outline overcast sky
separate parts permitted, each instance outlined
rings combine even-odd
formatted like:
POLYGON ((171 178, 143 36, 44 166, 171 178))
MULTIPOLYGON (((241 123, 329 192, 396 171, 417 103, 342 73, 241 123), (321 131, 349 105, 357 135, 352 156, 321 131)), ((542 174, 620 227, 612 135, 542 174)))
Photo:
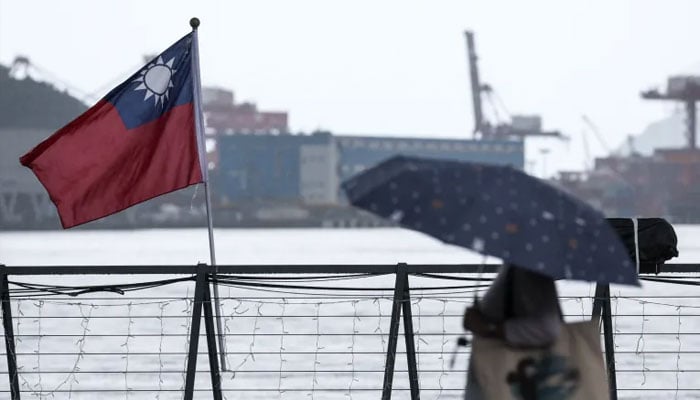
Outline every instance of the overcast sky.
MULTIPOLYGON (((200 41, 203 84, 233 88, 237 101, 252 100, 263 110, 288 110, 293 131, 308 131, 319 128, 345 134, 378 134, 396 136, 469 137, 473 127, 464 35, 465 28, 476 32, 482 79, 492 85, 511 113, 541 113, 546 129, 559 129, 574 138, 567 144, 548 139, 529 139, 527 156, 533 171, 541 174, 544 168, 539 149, 552 149, 545 166, 550 174, 556 169, 581 169, 584 157, 581 136, 585 126, 580 116, 587 115, 599 128, 611 146, 617 146, 628 134, 640 132, 647 124, 672 113, 674 106, 639 99, 640 90, 664 84, 669 74, 700 73, 700 23, 700 0, 591 0, 433 1, 331 0, 157 1, 0 0, 0 62, 7 65, 20 53, 54 76, 86 92, 102 94, 138 68, 144 54, 158 53, 189 31, 188 19, 193 16, 201 18, 200 41)), ((593 155, 603 155, 603 149, 590 135, 589 142, 593 155)))

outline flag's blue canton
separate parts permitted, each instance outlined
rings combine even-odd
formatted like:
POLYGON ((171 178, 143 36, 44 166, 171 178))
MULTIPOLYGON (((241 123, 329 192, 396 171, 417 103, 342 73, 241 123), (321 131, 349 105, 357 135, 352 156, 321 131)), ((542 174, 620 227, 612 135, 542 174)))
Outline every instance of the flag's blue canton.
POLYGON ((193 102, 193 90, 191 64, 191 55, 192 34, 190 33, 182 38, 151 61, 106 96, 105 100, 113 104, 116 108, 127 129, 132 129, 157 119, 166 112, 176 106, 193 102), (160 59, 164 63, 168 63, 171 59, 175 59, 170 69, 175 71, 170 78, 172 85, 164 92, 156 93, 149 89, 138 89, 143 83, 144 72, 160 59), (145 98, 150 91, 151 97, 145 98))

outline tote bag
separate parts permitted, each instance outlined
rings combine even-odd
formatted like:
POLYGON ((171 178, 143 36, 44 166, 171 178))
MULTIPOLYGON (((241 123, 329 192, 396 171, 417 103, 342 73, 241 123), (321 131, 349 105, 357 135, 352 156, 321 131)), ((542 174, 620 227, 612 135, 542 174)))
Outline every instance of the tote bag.
POLYGON ((609 400, 609 396, 606 372, 602 357, 598 321, 590 321, 564 324, 557 340, 546 349, 520 349, 509 346, 501 340, 474 336, 472 344, 472 372, 486 400, 609 400))

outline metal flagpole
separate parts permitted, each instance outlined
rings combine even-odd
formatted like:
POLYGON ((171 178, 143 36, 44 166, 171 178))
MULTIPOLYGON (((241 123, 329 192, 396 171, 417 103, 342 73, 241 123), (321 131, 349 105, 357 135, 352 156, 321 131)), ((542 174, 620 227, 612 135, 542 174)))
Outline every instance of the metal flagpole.
MULTIPOLYGON (((189 23, 193 30, 192 53, 192 72, 194 84, 193 96, 195 111, 195 120, 200 162, 203 176, 205 192, 206 209, 208 224, 208 233, 211 265, 215 267, 213 277, 215 277, 218 270, 215 255, 212 214, 211 209, 211 203, 209 186, 208 167, 206 161, 206 155, 204 137, 204 129, 201 104, 201 86, 199 62, 198 35, 197 29, 200 23, 199 18, 192 18, 189 23)), ((213 281, 213 296, 215 304, 214 308, 218 335, 220 361, 222 371, 227 370, 226 363, 224 341, 224 333, 222 329, 221 318, 221 307, 219 295, 218 284, 213 281)))

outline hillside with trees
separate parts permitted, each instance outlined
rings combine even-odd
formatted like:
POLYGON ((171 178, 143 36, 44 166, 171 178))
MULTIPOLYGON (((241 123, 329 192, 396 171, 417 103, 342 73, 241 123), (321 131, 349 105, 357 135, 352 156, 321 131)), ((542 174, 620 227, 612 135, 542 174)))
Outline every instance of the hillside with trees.
POLYGON ((36 81, 28 77, 23 79, 13 79, 10 74, 10 68, 0 64, 0 128, 32 128, 57 129, 69 122, 87 109, 86 105, 64 92, 59 91, 50 84, 36 81))

